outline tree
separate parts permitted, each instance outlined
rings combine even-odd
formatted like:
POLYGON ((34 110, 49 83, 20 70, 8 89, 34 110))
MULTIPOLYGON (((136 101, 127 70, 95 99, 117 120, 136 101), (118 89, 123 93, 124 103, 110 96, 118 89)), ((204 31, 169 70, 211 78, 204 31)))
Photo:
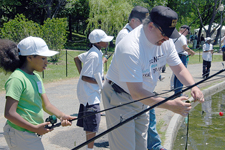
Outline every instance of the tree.
POLYGON ((106 32, 107 33, 115 36, 124 26, 128 21, 128 18, 130 13, 134 6, 135 5, 140 5, 145 7, 149 7, 149 5, 141 0, 137 1, 133 0, 110 0, 106 1, 102 0, 89 0, 90 11, 89 15, 87 28, 86 31, 87 35, 92 30, 96 28, 100 28, 106 32))
MULTIPOLYGON (((27 19, 24 15, 20 14, 15 17, 15 19, 11 20, 8 22, 3 24, 3 28, 1 28, 0 37, 4 39, 8 39, 18 43, 20 41, 25 38, 29 36, 35 36, 43 38, 47 44, 49 48, 54 50, 59 51, 63 49, 66 42, 66 31, 67 23, 66 18, 54 18, 52 19, 48 18, 44 23, 42 26, 32 21, 27 19)), ((51 57, 52 61, 57 61, 58 59, 58 55, 54 55, 56 56, 51 57)))
POLYGON ((68 1, 65 7, 64 7, 59 15, 61 17, 67 17, 68 21, 69 32, 69 36, 68 39, 71 40, 72 40, 72 32, 75 32, 83 34, 86 29, 87 24, 86 23, 87 18, 88 20, 89 14, 89 2, 86 0, 71 0, 69 3, 68 1))
POLYGON ((18 43, 20 41, 26 37, 31 36, 40 36, 41 38, 42 34, 40 25, 34 22, 27 19, 24 15, 20 14, 19 14, 14 18, 16 19, 11 20, 8 22, 3 24, 3 28, 1 28, 0 37, 4 39, 8 39, 18 43))
MULTIPOLYGON (((217 31, 217 37, 215 39, 215 43, 213 44, 216 44, 218 40, 218 36, 221 30, 220 29, 221 25, 220 27, 220 15, 219 10, 218 8, 223 1, 219 0, 213 0, 215 1, 207 0, 203 2, 202 1, 198 1, 198 3, 193 3, 195 4, 196 12, 198 15, 200 19, 199 24, 200 32, 198 33, 198 37, 200 37, 202 28, 205 31, 206 35, 206 37, 211 37, 214 32, 217 31), (213 26, 216 22, 217 24, 218 25, 213 27, 213 26), (205 25, 208 25, 208 29, 205 28, 205 25)), ((225 18, 221 19, 224 20, 225 18)), ((200 40, 199 38, 198 41, 200 40)), ((223 12, 222 13, 223 15, 223 12)))
POLYGON ((0 23, 2 23, 0 26, 5 22, 9 21, 10 19, 14 19, 14 17, 18 14, 23 14, 27 19, 32 20, 42 25, 47 18, 52 18, 57 17, 61 10, 65 5, 67 2, 67 0, 22 0, 2 0, 0 4, 0 23))

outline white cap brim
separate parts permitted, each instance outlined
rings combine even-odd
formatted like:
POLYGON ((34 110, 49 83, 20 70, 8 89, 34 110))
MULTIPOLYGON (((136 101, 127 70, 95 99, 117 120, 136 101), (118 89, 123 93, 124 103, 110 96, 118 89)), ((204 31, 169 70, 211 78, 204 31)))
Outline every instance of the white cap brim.
POLYGON ((108 42, 113 41, 111 40, 115 37, 113 36, 107 36, 104 38, 100 40, 103 42, 108 42))
POLYGON ((44 52, 37 54, 40 56, 50 57, 55 55, 59 53, 60 52, 49 50, 48 51, 44 51, 44 52))

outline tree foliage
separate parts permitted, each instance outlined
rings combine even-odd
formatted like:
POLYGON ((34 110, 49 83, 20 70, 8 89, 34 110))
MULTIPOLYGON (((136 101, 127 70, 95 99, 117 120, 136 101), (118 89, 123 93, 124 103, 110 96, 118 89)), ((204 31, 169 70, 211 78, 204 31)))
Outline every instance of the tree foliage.
POLYGON ((28 36, 40 36, 42 35, 41 26, 38 24, 30 20, 26 19, 24 15, 20 14, 18 14, 15 18, 15 19, 8 21, 10 22, 4 23, 3 28, 1 28, 1 30, 0 37, 4 39, 8 39, 14 41, 14 42, 18 42, 24 38, 28 36))
MULTIPOLYGON (((29 20, 34 22, 30 22, 34 28, 43 25, 45 21, 49 18, 67 18, 68 26, 67 25, 68 36, 68 41, 75 40, 73 32, 83 34, 87 36, 92 30, 96 28, 100 28, 104 30, 108 34, 116 36, 117 34, 123 27, 128 21, 129 14, 134 6, 139 5, 145 7, 150 10, 155 6, 160 5, 167 6, 171 8, 177 12, 179 18, 178 20, 177 29, 184 24, 191 25, 192 34, 194 29, 200 28, 200 34, 203 29, 206 32, 207 36, 211 36, 215 32, 220 32, 220 30, 217 30, 219 26, 215 28, 211 28, 214 23, 220 24, 220 14, 218 11, 218 7, 220 3, 225 4, 225 0, 28 0, 1 0, 0 5, 0 27, 3 27, 3 24, 15 18, 18 18, 18 14, 22 14, 29 20), (208 30, 203 27, 208 24, 210 27, 208 30)), ((24 35, 16 35, 15 39, 17 40, 19 36, 26 36, 24 35)), ((22 26, 17 30, 21 30, 22 26)), ((225 19, 223 16, 223 20, 225 19)), ((14 35, 15 33, 11 33, 14 35)))
MULTIPOLYGON (((61 51, 64 47, 64 45, 66 42, 66 31, 67 23, 66 18, 54 18, 52 19, 48 18, 44 23, 44 24, 41 29, 42 29, 43 35, 42 37, 46 42, 49 48, 57 51, 61 51)), ((58 60, 58 55, 56 55, 52 57, 53 62, 58 60)))
POLYGON ((90 10, 86 32, 87 32, 87 34, 92 30, 98 28, 102 29, 103 30, 107 33, 111 35, 112 35, 116 32, 114 31, 119 31, 124 25, 125 24, 123 23, 128 21, 128 16, 133 6, 124 0, 119 1, 113 0, 103 1, 105 0, 89 0, 89 4, 90 10))
MULTIPOLYGON (((4 39, 8 39, 18 43, 20 41, 25 38, 29 36, 35 36, 43 38, 47 44, 49 48, 54 50, 59 51, 64 48, 64 44, 66 43, 66 31, 67 23, 66 18, 54 18, 52 19, 48 18, 44 23, 44 25, 40 25, 30 20, 26 19, 24 15, 20 14, 15 17, 15 19, 11 20, 3 25, 3 28, 1 28, 0 37, 4 39)), ((57 61, 58 59, 58 55, 52 57, 52 60, 57 61)))

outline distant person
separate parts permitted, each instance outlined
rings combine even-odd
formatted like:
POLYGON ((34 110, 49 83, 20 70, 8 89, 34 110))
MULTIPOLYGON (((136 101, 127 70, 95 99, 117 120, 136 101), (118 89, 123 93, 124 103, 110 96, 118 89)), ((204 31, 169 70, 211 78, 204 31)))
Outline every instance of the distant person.
POLYGON ((50 122, 44 122, 43 111, 44 111, 51 115, 55 115, 61 122, 62 126, 72 125, 69 120, 75 119, 75 117, 70 116, 66 115, 51 104, 46 94, 44 86, 41 77, 34 71, 41 72, 46 69, 48 63, 47 58, 53 56, 59 52, 49 50, 47 45, 43 39, 36 37, 29 36, 21 41, 17 44, 9 40, 0 39, 0 67, 4 69, 7 72, 13 72, 5 83, 6 97, 6 102, 4 115, 7 121, 4 127, 4 136, 6 141, 8 145, 11 150, 44 150, 44 147, 41 141, 41 136, 53 130, 44 127, 50 124, 50 122))
MULTIPOLYGON (((86 133, 86 140, 88 140, 94 137, 98 131, 99 128, 100 118, 101 117, 99 113, 96 114, 94 113, 100 111, 100 97, 101 99, 100 91, 103 78, 103 69, 102 54, 103 56, 101 49, 103 48, 107 48, 108 44, 113 38, 113 36, 107 36, 107 35, 103 30, 99 29, 94 29, 89 35, 89 40, 91 44, 92 42, 92 46, 89 51, 79 56, 83 56, 79 58, 75 58, 75 62, 78 69, 78 72, 80 72, 80 75, 77 86, 77 96, 79 100, 80 104, 79 112, 78 114, 78 118, 81 118, 83 116, 88 116, 90 117, 85 117, 77 121, 77 126, 82 127, 86 133), (99 81, 96 77, 95 74, 99 74, 99 81), (80 62, 84 62, 83 63, 82 69, 81 66, 80 62)), ((94 140, 87 145, 87 146, 86 150, 93 150, 94 148, 94 140)))
POLYGON ((213 45, 211 43, 211 39, 212 38, 208 37, 204 40, 206 40, 206 42, 203 46, 203 52, 202 56, 203 62, 203 72, 202 76, 203 78, 207 78, 209 76, 210 72, 211 63, 212 59, 213 49, 213 45))
POLYGON ((118 34, 116 38, 116 45, 130 32, 137 27, 142 24, 142 22, 149 14, 149 13, 148 9, 140 6, 135 6, 132 10, 130 14, 128 19, 129 21, 124 27, 118 34))
POLYGON ((221 40, 222 46, 223 60, 224 62, 225 60, 225 34, 224 32, 223 38, 221 40))
POLYGON ((191 32, 189 38, 190 42, 189 40, 190 44, 192 42, 193 44, 193 36, 191 32))
POLYGON ((197 32, 195 32, 195 33, 192 38, 193 38, 193 49, 196 49, 197 45, 198 35, 197 37, 197 32))
POLYGON ((202 34, 200 39, 201 41, 201 45, 202 47, 205 42, 205 39, 203 34, 202 34))
MULTIPOLYGON (((188 47, 187 40, 186 36, 190 33, 190 27, 186 25, 182 25, 179 30, 180 37, 178 39, 174 39, 174 43, 178 54, 182 62, 187 69, 187 63, 188 65, 187 59, 189 56, 190 55, 192 56, 196 53, 188 47)), ((183 85, 175 75, 174 78, 174 90, 175 94, 181 91, 182 91, 183 85)))

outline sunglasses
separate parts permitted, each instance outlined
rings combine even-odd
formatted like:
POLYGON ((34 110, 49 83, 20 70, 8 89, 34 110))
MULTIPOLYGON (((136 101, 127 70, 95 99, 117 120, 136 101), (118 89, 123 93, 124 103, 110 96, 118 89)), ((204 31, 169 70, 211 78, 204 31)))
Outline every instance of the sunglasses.
POLYGON ((166 36, 166 35, 162 30, 160 26, 155 23, 154 24, 160 31, 162 36, 166 36))

